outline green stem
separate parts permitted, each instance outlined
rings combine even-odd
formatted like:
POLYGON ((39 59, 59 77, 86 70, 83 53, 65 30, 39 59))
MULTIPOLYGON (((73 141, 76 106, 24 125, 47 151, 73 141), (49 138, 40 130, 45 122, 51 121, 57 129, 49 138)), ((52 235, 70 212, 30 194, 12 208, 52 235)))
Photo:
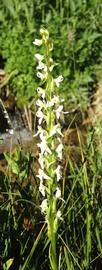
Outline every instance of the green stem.
MULTIPOLYGON (((58 270, 57 264, 57 260, 56 245, 56 233, 52 232, 54 231, 52 229, 51 231, 51 259, 50 259, 52 270, 58 270)), ((53 225, 52 228, 53 229, 53 225)))
POLYGON ((53 197, 51 196, 50 200, 49 198, 49 203, 51 208, 50 209, 50 214, 48 218, 49 222, 49 237, 51 245, 50 246, 51 250, 50 248, 50 256, 49 256, 51 267, 52 270, 58 270, 57 263, 57 259, 56 244, 57 234, 57 230, 55 230, 55 226, 54 222, 55 224, 56 210, 56 202, 57 201, 53 202, 53 197))

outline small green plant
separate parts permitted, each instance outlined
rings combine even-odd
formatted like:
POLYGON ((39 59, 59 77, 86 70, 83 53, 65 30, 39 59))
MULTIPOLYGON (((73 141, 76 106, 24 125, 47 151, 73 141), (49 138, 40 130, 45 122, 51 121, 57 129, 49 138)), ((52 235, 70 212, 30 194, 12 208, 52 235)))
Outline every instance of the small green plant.
POLYGON ((20 184, 23 184, 24 181, 25 185, 30 171, 30 167, 32 160, 32 158, 30 154, 28 152, 26 155, 22 148, 18 147, 20 148, 16 150, 14 154, 9 154, 5 153, 5 158, 7 162, 9 167, 10 167, 12 173, 16 176, 19 181, 20 184))
POLYGON ((5 1, 1 4, 1 14, 2 12, 1 21, 4 30, 1 34, 0 43, 1 43, 0 50, 0 55, 2 55, 3 63, 2 63, 4 67, 7 74, 17 73, 10 79, 9 83, 12 95, 16 96, 17 103, 20 108, 28 104, 29 100, 33 97, 34 91, 34 84, 36 90, 36 82, 34 81, 35 63, 31 61, 34 55, 34 50, 32 44, 35 26, 32 17, 33 16, 31 10, 33 8, 30 1, 29 3, 24 1, 20 4, 18 0, 16 1, 11 0, 5 1), (9 25, 8 22, 8 16, 9 18, 9 25))

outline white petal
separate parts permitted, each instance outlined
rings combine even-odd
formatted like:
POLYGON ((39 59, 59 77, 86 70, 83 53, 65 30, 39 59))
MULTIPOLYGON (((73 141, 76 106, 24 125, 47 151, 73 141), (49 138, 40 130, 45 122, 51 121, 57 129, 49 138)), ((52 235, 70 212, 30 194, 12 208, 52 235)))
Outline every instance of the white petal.
POLYGON ((41 95, 41 96, 44 100, 45 96, 45 89, 43 89, 40 87, 38 87, 37 90, 38 94, 41 95))
POLYGON ((62 132, 61 131, 60 125, 58 124, 54 126, 53 127, 50 132, 50 135, 49 136, 51 137, 55 135, 55 134, 59 134, 59 135, 63 136, 62 132))
POLYGON ((48 208, 47 203, 47 199, 44 199, 41 204, 41 209, 42 213, 46 212, 47 208, 48 208))
POLYGON ((54 136, 57 132, 58 125, 57 125, 53 126, 53 127, 50 132, 50 136, 49 134, 50 137, 54 136))
POLYGON ((63 220, 61 217, 61 211, 59 209, 56 214, 57 218, 61 220, 63 220))
POLYGON ((39 169, 39 174, 37 176, 42 182, 45 178, 45 180, 50 180, 52 178, 50 177, 41 169, 39 169))
POLYGON ((35 53, 35 57, 40 63, 44 58, 44 56, 38 53, 36 55, 35 53))
POLYGON ((61 127, 60 124, 56 124, 58 125, 57 132, 59 135, 63 137, 64 136, 61 131, 61 127))
POLYGON ((40 138, 42 139, 42 136, 46 137, 47 135, 47 131, 44 129, 39 125, 38 126, 38 134, 40 134, 40 138))
POLYGON ((60 143, 56 149, 57 154, 59 159, 62 159, 62 153, 63 147, 62 142, 61 145, 60 143))
POLYGON ((44 140, 44 136, 40 134, 40 139, 43 138, 41 142, 42 143, 39 143, 37 144, 41 151, 42 156, 45 152, 51 154, 51 150, 50 149, 47 145, 46 138, 44 140))
POLYGON ((47 102, 47 107, 52 107, 57 103, 59 103, 59 97, 55 96, 50 100, 52 101, 47 102))
POLYGON ((37 77, 41 79, 42 82, 44 80, 47 79, 47 72, 43 73, 39 72, 37 72, 37 77))
POLYGON ((42 109, 44 106, 45 105, 44 102, 39 99, 36 101, 36 105, 40 107, 42 109))
POLYGON ((59 119, 60 117, 60 115, 63 110, 63 105, 61 105, 55 110, 56 116, 56 118, 59 119))
POLYGON ((58 183, 61 178, 62 176, 61 170, 61 166, 59 165, 58 165, 56 170, 55 171, 57 177, 57 181, 58 183))
POLYGON ((39 108, 36 114, 36 115, 39 119, 39 125, 40 125, 45 117, 43 113, 40 108, 39 108))
POLYGON ((50 108, 48 107, 53 107, 54 105, 54 103, 53 98, 52 100, 47 102, 47 107, 50 108))
POLYGON ((35 39, 33 43, 33 44, 37 46, 41 46, 42 44, 42 39, 35 39))
POLYGON ((55 195, 56 197, 57 198, 61 198, 61 191, 57 186, 56 191, 55 195))
POLYGON ((39 134, 43 136, 47 136, 47 131, 42 128, 41 125, 38 125, 38 129, 37 133, 32 136, 35 137, 39 135, 39 134))
POLYGON ((39 65, 37 66, 37 70, 44 70, 42 71, 47 72, 47 66, 41 61, 39 61, 39 65))
POLYGON ((56 86, 59 87, 61 81, 63 81, 63 76, 61 75, 55 79, 56 86))
POLYGON ((54 101, 54 103, 58 104, 60 102, 59 97, 59 96, 54 95, 53 99, 54 101))

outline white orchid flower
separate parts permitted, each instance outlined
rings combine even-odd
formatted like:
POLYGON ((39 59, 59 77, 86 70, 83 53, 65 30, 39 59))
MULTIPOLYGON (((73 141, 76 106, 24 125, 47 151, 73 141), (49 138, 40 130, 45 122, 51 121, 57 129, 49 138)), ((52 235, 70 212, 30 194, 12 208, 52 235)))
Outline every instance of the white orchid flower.
POLYGON ((59 209, 56 214, 56 216, 59 220, 63 221, 63 218, 61 216, 61 211, 59 209))
POLYGON ((57 186, 55 194, 56 198, 61 198, 61 191, 57 186))
POLYGON ((45 213, 48 207, 47 204, 47 199, 44 199, 41 204, 40 206, 41 208, 41 212, 44 213, 45 213))
POLYGON ((39 143, 37 144, 41 151, 42 156, 45 152, 51 154, 51 151, 47 144, 46 137, 42 134, 40 132, 40 135, 41 143, 39 143))
POLYGON ((56 134, 60 134, 58 135, 63 136, 62 132, 61 131, 60 125, 59 124, 55 124, 57 125, 54 125, 50 132, 49 137, 51 137, 55 135, 56 134))
POLYGON ((60 105, 55 111, 56 115, 56 118, 59 119, 61 114, 63 111, 63 105, 60 105))
POLYGON ((45 73, 37 72, 37 77, 41 79, 41 81, 48 79, 47 78, 48 73, 46 71, 45 73))
POLYGON ((38 120, 39 124, 40 126, 42 122, 45 117, 45 116, 41 110, 40 108, 39 108, 36 114, 36 116, 40 119, 38 120))
POLYGON ((44 58, 44 56, 38 53, 36 55, 35 53, 35 58, 36 58, 38 62, 42 62, 42 61, 44 58))
POLYGON ((62 75, 58 76, 55 80, 55 83, 58 88, 59 86, 61 81, 63 81, 63 76, 62 75))
POLYGON ((58 183, 61 178, 62 176, 61 170, 61 166, 59 165, 58 165, 56 170, 55 171, 57 177, 57 181, 58 183))
POLYGON ((37 90, 38 94, 44 99, 45 99, 45 89, 44 89, 40 87, 38 87, 37 90))
POLYGON ((42 71, 47 72, 47 66, 41 61, 39 61, 39 63, 37 67, 37 70, 44 70, 42 71))
POLYGON ((56 153, 57 153, 59 159, 62 159, 62 155, 63 145, 61 142, 57 147, 56 149, 56 153))
POLYGON ((39 98, 36 102, 36 105, 42 109, 45 105, 44 101, 41 101, 39 98))
POLYGON ((41 46, 42 44, 42 39, 35 39, 33 42, 33 44, 37 46, 41 46))
POLYGON ((42 128, 41 125, 38 125, 38 130, 36 134, 33 136, 35 137, 39 135, 42 136, 47 136, 47 131, 42 128))
POLYGON ((56 104, 59 103, 59 97, 55 96, 51 99, 51 100, 47 102, 47 107, 52 107, 56 104))
POLYGON ((42 181, 45 179, 46 180, 50 180, 52 178, 50 177, 45 173, 44 172, 40 167, 38 173, 37 177, 42 181))

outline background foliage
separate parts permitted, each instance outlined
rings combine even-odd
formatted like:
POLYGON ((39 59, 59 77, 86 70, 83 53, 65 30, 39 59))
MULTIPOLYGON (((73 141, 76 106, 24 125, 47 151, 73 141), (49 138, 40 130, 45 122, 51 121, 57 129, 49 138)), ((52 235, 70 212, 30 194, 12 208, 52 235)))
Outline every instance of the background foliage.
POLYGON ((9 74, 14 70, 17 71, 16 76, 13 76, 10 82, 12 91, 12 94, 17 96, 18 103, 26 103, 34 94, 36 90, 35 59, 34 60, 35 49, 32 43, 39 31, 39 27, 42 25, 48 28, 54 42, 54 51, 55 59, 58 63, 58 70, 64 77, 63 87, 60 89, 61 95, 65 95, 67 106, 74 107, 79 105, 84 110, 86 110, 90 102, 89 95, 90 97, 97 81, 96 72, 102 62, 101 58, 102 52, 101 53, 102 43, 102 5, 99 0, 95 1, 90 0, 88 1, 80 0, 76 1, 76 0, 57 1, 53 4, 49 1, 30 1, 8 0, 1 1, 0 16, 1 20, 0 37, 0 54, 3 60, 3 66, 9 74))

